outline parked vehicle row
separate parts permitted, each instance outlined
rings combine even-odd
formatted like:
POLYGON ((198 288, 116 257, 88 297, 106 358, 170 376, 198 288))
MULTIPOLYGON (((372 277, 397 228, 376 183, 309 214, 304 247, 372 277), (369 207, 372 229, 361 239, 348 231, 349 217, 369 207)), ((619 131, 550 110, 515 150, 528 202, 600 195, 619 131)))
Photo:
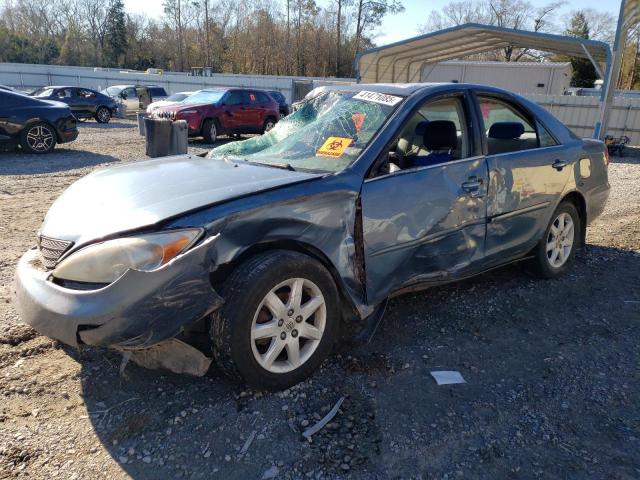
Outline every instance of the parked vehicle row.
POLYGON ((0 118, 4 127, 0 126, 0 142, 19 143, 27 152, 44 153, 52 151, 56 144, 71 141, 77 137, 77 130, 74 122, 75 136, 70 133, 72 128, 67 125, 60 131, 56 121, 51 119, 52 115, 66 116, 68 111, 78 120, 94 119, 99 123, 107 123, 119 113, 119 105, 124 103, 126 112, 133 113, 145 108, 148 114, 175 119, 184 119, 188 122, 190 136, 202 136, 207 142, 214 143, 219 135, 231 135, 263 133, 270 130, 280 119, 290 113, 284 95, 276 91, 267 92, 253 89, 220 88, 181 92, 168 96, 161 86, 120 85, 109 87, 101 92, 86 88, 60 85, 42 87, 30 93, 31 100, 27 100, 24 95, 8 87, 0 86, 0 92, 14 93, 18 95, 0 109, 0 118), (28 110, 47 112, 44 116, 23 117, 28 110), (40 124, 23 136, 27 124, 40 124))
MULTIPOLYGON (((309 376, 331 352, 342 332, 374 332, 390 297, 469 277, 520 260, 541 277, 554 278, 567 272, 585 238, 587 226, 602 212, 609 193, 607 152, 603 142, 580 139, 542 107, 499 88, 460 84, 380 84, 322 87, 313 91, 292 113, 264 135, 215 147, 206 158, 184 155, 131 163, 95 172, 76 182, 53 203, 40 229, 38 247, 27 251, 19 263, 16 279, 16 305, 22 319, 40 332, 74 346, 86 344, 134 352, 150 348, 169 353, 185 331, 210 333, 211 354, 220 370, 260 388, 283 389, 309 376)), ((171 111, 188 119, 194 132, 247 114, 245 100, 251 90, 211 89, 192 95, 171 111)), ((263 117, 278 111, 275 102, 265 99, 263 117)))

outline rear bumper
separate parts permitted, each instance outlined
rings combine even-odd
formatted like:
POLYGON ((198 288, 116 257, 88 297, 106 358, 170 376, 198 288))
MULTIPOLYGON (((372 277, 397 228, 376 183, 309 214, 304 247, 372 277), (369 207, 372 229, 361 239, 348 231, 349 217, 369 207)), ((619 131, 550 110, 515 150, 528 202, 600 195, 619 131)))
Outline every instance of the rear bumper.
POLYGON ((206 242, 203 244, 173 260, 163 267, 153 272, 130 270, 112 284, 98 290, 82 291, 62 287, 50 281, 50 273, 38 268, 38 253, 35 248, 26 252, 19 262, 15 280, 15 305, 23 322, 29 324, 41 334, 57 339, 71 346, 76 346, 80 343, 124 349, 143 349, 177 335, 183 327, 204 317, 222 304, 222 299, 210 286, 206 242))

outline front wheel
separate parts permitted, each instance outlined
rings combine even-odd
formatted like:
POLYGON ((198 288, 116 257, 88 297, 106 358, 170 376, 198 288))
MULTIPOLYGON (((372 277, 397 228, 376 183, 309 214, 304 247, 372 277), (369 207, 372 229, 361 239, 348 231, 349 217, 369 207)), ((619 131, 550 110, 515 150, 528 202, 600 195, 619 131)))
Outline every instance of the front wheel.
POLYGON ((549 224, 541 240, 535 250, 535 255, 530 264, 534 273, 544 278, 555 278, 565 273, 570 267, 573 262, 580 241, 581 219, 574 205, 569 202, 562 202, 555 211, 549 224))
POLYGON ((225 300, 224 306, 213 314, 211 332, 217 364, 228 375, 242 379, 256 388, 283 389, 300 382, 312 373, 329 354, 337 336, 339 319, 338 294, 332 277, 322 265, 312 258, 296 252, 278 250, 261 254, 251 258, 235 270, 225 281, 221 292, 225 300))
POLYGON ((51 152, 54 148, 56 144, 56 134, 52 126, 42 122, 39 122, 28 126, 22 131, 20 143, 23 149, 28 152, 39 154, 51 152))
POLYGON ((98 123, 104 124, 109 123, 109 122, 111 118, 111 113, 109 109, 105 107, 100 107, 96 112, 95 118, 98 123))
POLYGON ((203 137, 206 142, 211 144, 215 143, 218 135, 218 130, 216 120, 210 119, 204 122, 202 130, 203 137))

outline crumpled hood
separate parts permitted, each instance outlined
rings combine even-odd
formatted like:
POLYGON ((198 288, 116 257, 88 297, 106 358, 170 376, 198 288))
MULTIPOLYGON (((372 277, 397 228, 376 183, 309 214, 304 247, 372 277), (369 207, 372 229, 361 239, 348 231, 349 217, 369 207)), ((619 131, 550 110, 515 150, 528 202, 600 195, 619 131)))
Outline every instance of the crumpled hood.
POLYGON ((39 233, 52 238, 73 241, 76 246, 116 233, 152 225, 162 220, 202 207, 256 192, 316 177, 320 175, 246 164, 235 164, 217 159, 210 159, 189 155, 183 155, 126 164, 96 171, 75 182, 55 201, 47 214, 39 233))

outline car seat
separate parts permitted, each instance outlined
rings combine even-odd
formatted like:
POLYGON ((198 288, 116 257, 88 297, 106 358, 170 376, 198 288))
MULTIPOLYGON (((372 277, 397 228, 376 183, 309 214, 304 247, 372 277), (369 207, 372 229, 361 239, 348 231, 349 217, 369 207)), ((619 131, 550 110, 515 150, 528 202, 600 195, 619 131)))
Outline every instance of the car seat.
POLYGON ((521 138, 525 131, 524 125, 519 122, 496 122, 491 125, 487 134, 488 140, 488 148, 489 154, 498 154, 532 148, 527 140, 521 138))
POLYGON ((429 152, 427 155, 418 155, 413 162, 414 166, 426 166, 433 165, 450 161, 454 159, 454 153, 458 146, 457 130, 454 122, 447 120, 435 120, 427 123, 424 130, 423 141, 424 148, 429 152))
POLYGON ((429 121, 417 121, 413 130, 413 134, 405 136, 399 138, 395 150, 398 163, 401 169, 410 168, 413 166, 413 158, 419 155, 424 155, 429 154, 422 147, 423 144, 424 132, 429 121))

